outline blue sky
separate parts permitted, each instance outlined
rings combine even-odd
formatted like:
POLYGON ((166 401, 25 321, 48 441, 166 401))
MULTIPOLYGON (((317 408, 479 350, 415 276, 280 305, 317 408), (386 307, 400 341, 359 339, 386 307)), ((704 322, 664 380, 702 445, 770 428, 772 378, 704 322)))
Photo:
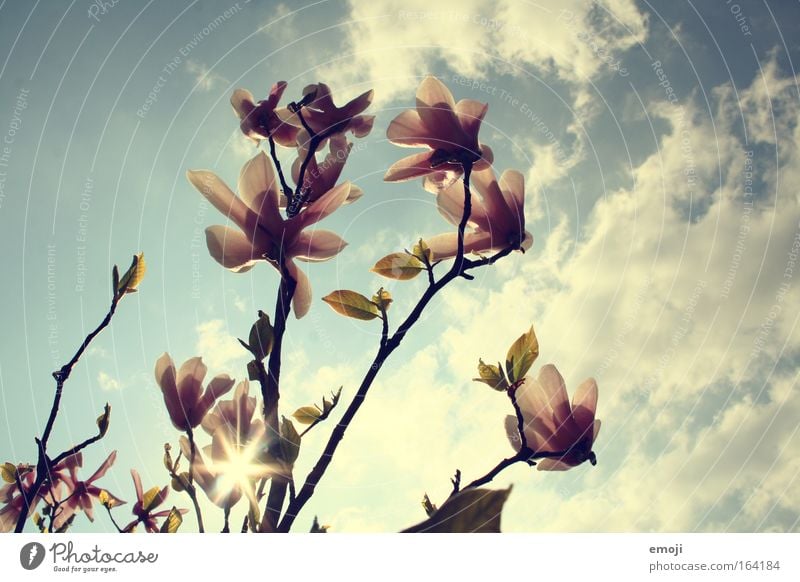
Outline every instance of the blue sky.
MULTIPOLYGON (((351 244, 336 260, 308 269, 317 298, 338 287, 370 291, 385 283, 367 270, 381 256, 448 228, 418 183, 388 184, 381 180, 387 167, 406 153, 385 141, 385 128, 396 114, 414 104, 414 88, 427 73, 439 76, 456 96, 490 103, 480 139, 492 146, 498 171, 513 167, 526 175, 528 228, 535 236, 534 249, 444 293, 392 360, 354 425, 319 494, 307 508, 339 531, 396 530, 417 520, 422 492, 443 498, 455 467, 477 477, 510 452, 501 426, 508 402, 471 381, 478 356, 499 359, 509 344, 533 322, 543 348, 539 364, 555 362, 572 388, 589 375, 600 383, 598 465, 554 476, 515 467, 497 481, 516 484, 503 525, 513 531, 798 530, 797 417, 797 282, 788 262, 800 226, 797 59, 798 7, 790 2, 647 3, 615 0, 598 4, 503 2, 323 1, 304 6, 269 2, 120 2, 105 9, 77 2, 0 3, 0 133, 5 138, 0 179, 0 240, 4 272, 0 308, 6 331, 0 352, 0 406, 8 428, 0 441, 0 460, 30 461, 53 393, 51 375, 107 310, 110 268, 143 250, 150 269, 139 294, 125 299, 113 324, 81 361, 69 383, 53 441, 64 446, 87 437, 106 400, 113 406, 112 430, 85 458, 89 470, 115 448, 120 458, 104 484, 124 499, 133 497, 128 470, 136 466, 150 485, 167 482, 160 461, 162 443, 176 440, 151 375, 156 358, 167 350, 178 360, 201 354, 213 371, 243 378, 246 357, 233 338, 245 336, 258 308, 272 311, 277 275, 266 265, 243 275, 226 272, 207 255, 202 229, 225 220, 184 179, 187 168, 211 168, 233 186, 240 166, 257 151, 241 136, 227 99, 240 85, 263 97, 274 81, 286 80, 293 99, 308 82, 328 82, 338 103, 374 86, 376 127, 353 151, 345 173, 366 195, 325 222, 351 244)), ((351 396, 377 344, 377 326, 341 319, 318 300, 305 320, 289 322, 283 397, 286 414, 341 385, 351 396)), ((417 281, 391 284, 396 322, 423 290, 417 281)), ((321 426, 305 440, 296 475, 304 476, 331 427, 321 426)), ((95 529, 111 528, 101 515, 95 529)))

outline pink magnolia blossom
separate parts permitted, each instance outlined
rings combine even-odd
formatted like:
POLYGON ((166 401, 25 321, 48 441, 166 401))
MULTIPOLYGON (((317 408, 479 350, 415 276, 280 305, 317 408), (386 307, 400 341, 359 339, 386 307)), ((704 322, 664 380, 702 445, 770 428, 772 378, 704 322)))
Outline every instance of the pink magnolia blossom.
POLYGON ((207 372, 207 368, 199 357, 191 358, 185 362, 177 373, 173 360, 168 353, 164 353, 156 362, 155 377, 160 388, 172 423, 178 430, 185 431, 198 426, 219 397, 228 392, 234 386, 234 380, 225 374, 214 377, 203 392, 203 381, 207 372))
MULTIPOLYGON (((147 532, 154 533, 158 532, 159 528, 157 522, 157 518, 166 517, 170 515, 171 510, 153 511, 165 501, 169 493, 169 486, 162 487, 151 499, 145 499, 145 495, 139 474, 135 469, 131 469, 131 473, 133 480, 136 493, 137 499, 132 509, 135 519, 123 528, 123 532, 131 532, 140 523, 144 526, 147 532)), ((177 510, 182 514, 189 513, 185 508, 177 510)))
MULTIPOLYGON (((253 418, 257 407, 256 398, 249 396, 249 382, 243 381, 237 387, 232 399, 218 402, 213 411, 206 416, 202 426, 212 437, 212 444, 202 450, 206 458, 199 451, 195 451, 193 474, 195 480, 211 501, 220 507, 233 507, 244 495, 253 503, 255 498, 252 482, 270 473, 266 453, 267 443, 264 422, 257 418, 253 418)), ((180 441, 182 452, 187 459, 191 459, 191 448, 188 439, 182 437, 180 441)))
MULTIPOLYGON (((53 524, 54 529, 59 529, 71 517, 78 511, 83 511, 90 521, 94 520, 93 500, 99 501, 100 494, 104 489, 95 485, 95 481, 101 478, 114 463, 117 454, 114 450, 95 472, 85 481, 79 479, 77 473, 78 468, 82 467, 83 459, 81 451, 65 459, 64 464, 68 474, 61 474, 60 479, 66 487, 66 491, 63 500, 57 509, 53 524)), ((117 505, 123 505, 124 501, 107 492, 111 500, 117 505)))
MULTIPOLYGON (((369 134, 374 123, 374 116, 362 114, 372 102, 373 96, 373 90, 365 92, 341 107, 337 107, 333 101, 329 87, 324 83, 318 83, 307 86, 303 90, 304 99, 314 93, 309 103, 302 108, 301 113, 306 125, 317 135, 343 133, 350 130, 355 137, 363 137, 369 134)), ((276 112, 285 122, 299 129, 297 141, 300 146, 307 144, 311 137, 297 114, 285 109, 276 112)))
MULTIPOLYGON (((0 502, 3 506, 0 510, 0 533, 13 532, 20 515, 25 509, 25 500, 23 494, 16 483, 9 483, 0 488, 0 502)), ((29 493, 35 482, 35 471, 31 470, 20 476, 20 482, 25 493, 29 493)), ((29 517, 32 515, 39 500, 39 496, 37 494, 31 501, 27 512, 29 517)))
POLYGON ((276 107, 287 85, 286 81, 280 81, 272 86, 268 98, 257 103, 250 91, 240 88, 235 90, 231 97, 231 104, 240 121, 240 128, 245 135, 256 142, 267 138, 271 135, 278 144, 287 147, 294 147, 297 135, 297 128, 282 121, 276 113, 276 107))
MULTIPOLYGON (((310 158, 305 171, 301 190, 307 197, 304 203, 309 203, 318 199, 328 191, 335 187, 353 146, 342 133, 331 136, 329 152, 321 163, 317 163, 315 155, 310 158)), ((292 166, 292 177, 295 183, 299 182, 302 165, 308 154, 307 148, 298 147, 298 156, 292 166)), ((352 203, 363 195, 362 190, 355 185, 351 185, 350 192, 344 203, 352 203)), ((286 206, 286 197, 281 195, 281 208, 286 206)))
POLYGON ((238 230, 224 226, 212 226, 206 229, 207 246, 212 257, 225 267, 235 272, 244 272, 253 267, 257 261, 266 260, 282 272, 282 263, 296 284, 293 302, 296 317, 301 318, 307 313, 311 302, 311 288, 307 277, 292 259, 311 262, 327 260, 338 254, 346 245, 345 241, 331 231, 307 228, 331 214, 343 204, 350 192, 350 183, 346 182, 329 190, 292 218, 284 219, 279 212, 279 196, 271 161, 261 152, 245 164, 241 171, 238 185, 239 196, 235 195, 222 180, 210 171, 187 171, 188 179, 212 204, 238 226, 238 230))
POLYGON ((456 103, 450 90, 435 77, 429 76, 420 83, 416 96, 416 109, 403 111, 390 124, 387 130, 387 137, 392 143, 404 147, 425 147, 429 150, 406 157, 393 164, 386 173, 384 180, 392 182, 403 181, 425 176, 425 189, 434 193, 451 185, 463 172, 461 161, 472 161, 475 171, 490 167, 493 157, 492 149, 478 142, 478 132, 489 105, 470 99, 464 99, 456 103))
MULTIPOLYGON (((504 249, 510 246, 526 251, 531 247, 533 240, 532 234, 525 229, 524 204, 524 176, 515 170, 506 170, 498 182, 491 167, 480 171, 473 172, 471 182, 471 211, 468 225, 473 228, 464 235, 464 253, 483 253, 504 249)), ((440 212, 453 225, 458 226, 463 216, 465 195, 463 181, 457 181, 447 188, 440 191, 437 196, 437 205, 440 212)), ((456 231, 439 235, 426 240, 434 255, 439 260, 456 256, 458 239, 456 231)))
MULTIPOLYGON (((528 449, 537 453, 565 453, 552 458, 545 458, 538 461, 539 470, 567 470, 588 460, 595 465, 595 456, 592 448, 602 424, 595 417, 598 394, 597 383, 591 378, 586 380, 577 388, 570 406, 564 380, 554 365, 549 364, 542 367, 537 379, 526 378, 524 383, 516 389, 515 397, 522 413, 524 433, 528 449)), ((519 452, 520 442, 517 417, 511 415, 506 418, 505 428, 512 446, 519 452)))

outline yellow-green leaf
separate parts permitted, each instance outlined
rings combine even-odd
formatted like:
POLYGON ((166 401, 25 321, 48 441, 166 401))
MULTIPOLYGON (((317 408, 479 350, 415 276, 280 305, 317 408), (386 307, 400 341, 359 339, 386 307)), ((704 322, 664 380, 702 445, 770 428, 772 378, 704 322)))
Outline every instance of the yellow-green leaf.
POLYGON ((2 476, 3 481, 10 484, 16 483, 17 467, 13 464, 9 462, 5 462, 0 469, 2 476))
POLYGON ((429 264, 433 262, 434 257, 432 251, 424 240, 420 238, 418 243, 413 246, 412 250, 412 254, 419 259, 424 263, 426 262, 429 264))
POLYGON ((372 298, 372 302, 379 306, 383 311, 388 311, 389 307, 393 300, 390 292, 381 287, 378 291, 372 298))
POLYGON ((319 419, 321 412, 316 406, 304 406, 297 409, 292 415, 300 424, 310 425, 319 419))
POLYGON ((301 439, 293 424, 289 419, 283 418, 281 427, 280 454, 281 459, 288 465, 292 465, 296 460, 299 454, 301 439))
POLYGON ((142 505, 143 511, 148 512, 154 508, 154 504, 158 501, 158 497, 160 492, 160 489, 157 485, 144 493, 142 500, 142 505))
POLYGON ((456 533, 471 533, 475 532, 490 533, 499 533, 502 509, 511 491, 510 487, 502 490, 476 489, 469 489, 461 492, 450 498, 426 520, 403 531, 405 532, 456 533))
POLYGON ((146 263, 144 259, 143 253, 134 254, 131 265, 128 270, 119 280, 117 287, 117 293, 129 293, 136 292, 146 273, 146 263))
POLYGON ((509 386, 499 364, 497 366, 485 364, 481 358, 479 361, 478 368, 479 377, 472 380, 487 384, 492 388, 499 391, 507 391, 509 386))
POLYGON ((381 316, 380 312, 377 306, 364 296, 356 292, 347 290, 339 290, 331 293, 322 299, 327 303, 337 312, 348 317, 363 320, 371 320, 381 316))
POLYGON ((408 280, 414 278, 427 268, 424 264, 418 257, 404 252, 398 252, 386 256, 379 260, 371 270, 380 275, 391 279, 400 280, 408 280))
POLYGON ((532 366, 539 354, 539 345, 532 325, 529 331, 520 336, 508 350, 506 361, 506 371, 508 376, 508 380, 512 385, 522 379, 532 366))
POLYGON ((160 529, 160 533, 176 533, 183 522, 182 514, 173 506, 168 516, 167 516, 160 529))

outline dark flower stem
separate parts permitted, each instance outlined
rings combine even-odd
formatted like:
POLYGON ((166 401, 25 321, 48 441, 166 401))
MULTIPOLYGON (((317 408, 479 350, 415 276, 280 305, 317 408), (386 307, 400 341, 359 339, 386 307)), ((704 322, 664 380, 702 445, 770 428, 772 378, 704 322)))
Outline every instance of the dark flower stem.
POLYGON ((281 164, 276 151, 275 141, 271 135, 268 138, 270 150, 270 154, 277 171, 283 193, 287 198, 288 201, 291 197, 292 191, 287 182, 283 173, 281 164))
MULTIPOLYGON (((535 452, 524 446, 516 455, 502 460, 491 470, 483 476, 473 481, 461 489, 462 491, 468 489, 479 487, 490 482, 505 469, 519 462, 524 462, 531 466, 535 465, 535 460, 545 458, 561 458, 569 451, 547 452, 535 452)), ((459 491, 454 490, 451 496, 459 491)))
MULTIPOLYGON (((23 531, 30 507, 45 481, 50 478, 51 469, 54 464, 47 456, 47 444, 60 409, 60 404, 65 383, 69 378, 74 367, 90 344, 110 323, 116 311, 118 303, 125 294, 125 289, 115 290, 110 307, 101 323, 87 336, 71 359, 58 370, 52 374, 56 382, 56 388, 52 405, 41 439, 35 439, 37 445, 38 457, 35 482, 29 490, 21 492, 23 496, 24 506, 17 521, 15 528, 15 534, 23 531)), ((61 460, 73 452, 77 452, 100 438, 100 436, 91 438, 55 458, 61 460)))
POLYGON ((464 183, 465 197, 464 212, 458 227, 458 252, 452 268, 440 279, 430 284, 412 311, 390 337, 388 333, 388 318, 383 317, 383 328, 378 352, 362 381, 353 399, 344 413, 339 423, 335 426, 323 451, 294 500, 290 502, 278 528, 278 532, 288 532, 297 516, 304 506, 313 495, 318 484, 324 475, 347 429, 364 401, 371 386, 385 361, 400 344, 405 335, 419 319, 425 308, 437 293, 449 283, 459 277, 471 278, 467 271, 481 266, 494 264, 499 259, 511 253, 516 247, 509 247, 488 258, 473 260, 464 257, 464 235, 471 211, 471 194, 469 184, 469 179, 472 167, 470 163, 464 163, 464 183))
POLYGON ((194 485, 194 464, 196 456, 196 446, 193 435, 193 430, 189 427, 186 431, 190 446, 190 453, 188 477, 188 486, 186 490, 193 504, 195 510, 199 533, 205 533, 202 514, 197 497, 196 487, 194 485))

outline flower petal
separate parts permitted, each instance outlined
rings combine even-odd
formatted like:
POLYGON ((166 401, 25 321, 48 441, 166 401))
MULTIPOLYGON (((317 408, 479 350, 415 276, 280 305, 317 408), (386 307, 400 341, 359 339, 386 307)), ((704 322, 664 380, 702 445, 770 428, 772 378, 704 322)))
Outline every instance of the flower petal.
POLYGON ((257 216, 241 199, 237 197, 219 177, 212 172, 204 170, 188 170, 187 177, 192 185, 202 194, 221 212, 228 217, 245 232, 253 232, 257 222, 257 216))
POLYGON ((339 208, 348 197, 350 189, 350 182, 345 182, 329 190, 318 199, 310 204, 297 216, 287 221, 287 239, 291 240, 296 235, 305 228, 320 221, 331 214, 339 208))
MULTIPOLYGON (((454 232, 437 235, 425 240, 437 260, 455 257, 457 253, 458 235, 454 232)), ((474 233, 466 233, 464 237, 464 254, 485 252, 492 249, 492 235, 488 232, 479 231, 474 233)))
POLYGON ((347 244, 344 240, 335 233, 327 230, 319 230, 311 232, 301 232, 297 239, 293 244, 291 248, 287 249, 287 256, 294 257, 307 262, 313 262, 326 261, 340 253, 347 244))
POLYGON ((389 168, 384 176, 384 181, 391 182, 397 182, 409 180, 429 174, 436 171, 431 165, 431 159, 434 154, 434 151, 427 151, 403 158, 395 163, 389 168))
POLYGON ((508 207, 520 223, 524 225, 524 194, 525 190, 524 181, 524 176, 519 172, 515 170, 506 170, 500 177, 499 184, 508 207))
POLYGON ((244 119, 255 107, 255 100, 253 94, 249 91, 242 88, 237 88, 231 96, 230 101, 235 113, 240 120, 244 119))
POLYGON ((546 458, 538 461, 537 466, 538 470, 543 471, 565 471, 571 469, 573 465, 570 465, 562 461, 555 459, 546 458))
POLYGON ((582 383, 577 389, 573 395, 572 406, 572 412, 578 431, 582 434, 588 434, 593 430, 593 426, 598 397, 598 389, 596 381, 591 377, 582 383))
POLYGON ((116 459, 117 455, 117 451, 115 450, 111 452, 111 453, 96 471, 89 478, 86 482, 91 483, 100 478, 104 476, 108 469, 112 466, 116 459))
POLYGON ((239 194, 250 209, 258 215, 259 222, 271 233, 280 232, 283 222, 278 209, 278 189, 272 163, 262 151, 242 166, 238 183, 239 194))
MULTIPOLYGON (((458 181, 453 183, 450 187, 439 191, 437 195, 437 207, 441 215, 452 224, 458 226, 463 216, 464 209, 465 195, 464 186, 462 181, 458 181)), ((483 230, 490 231, 491 229, 487 218, 485 209, 480 199, 473 194, 471 198, 471 210, 469 222, 483 230)))
POLYGON ((565 383, 563 378, 555 366, 551 364, 547 364, 541 368, 538 378, 538 384, 540 391, 536 396, 542 399, 544 405, 552 411, 554 420, 557 428, 568 424, 571 419, 571 411, 567 393, 565 383))
POLYGON ((434 77, 428 76, 423 80, 418 89, 416 97, 416 109, 423 123, 431 135, 436 137, 439 148, 451 150, 466 146, 466 137, 454 111, 455 103, 452 95, 448 88, 440 81, 434 77))
POLYGON ((131 473, 134 483, 135 490, 138 502, 141 502, 143 497, 143 491, 141 481, 139 474, 135 469, 131 469, 131 473))
POLYGON ((391 143, 403 147, 419 147, 424 146, 435 150, 440 144, 424 124, 419 114, 416 110, 405 110, 394 118, 387 129, 387 137, 391 143))
POLYGON ((512 415, 507 415, 505 418, 504 424, 507 437, 513 449, 519 453, 521 446, 521 441, 518 429, 517 417, 512 415))
POLYGON ((223 266, 235 272, 245 272, 252 268, 260 257, 249 240, 241 231, 218 225, 214 225, 205 229, 207 246, 212 257, 223 266))
POLYGON ((309 311, 312 300, 312 292, 310 283, 304 272, 292 261, 288 261, 287 266, 290 276, 296 281, 296 286, 292 302, 295 315, 297 319, 304 317, 309 311))
POLYGON ((455 111, 459 122, 466 136, 477 145, 478 141, 478 135, 482 121, 488 109, 488 104, 469 99, 461 99, 455 106, 455 111))

